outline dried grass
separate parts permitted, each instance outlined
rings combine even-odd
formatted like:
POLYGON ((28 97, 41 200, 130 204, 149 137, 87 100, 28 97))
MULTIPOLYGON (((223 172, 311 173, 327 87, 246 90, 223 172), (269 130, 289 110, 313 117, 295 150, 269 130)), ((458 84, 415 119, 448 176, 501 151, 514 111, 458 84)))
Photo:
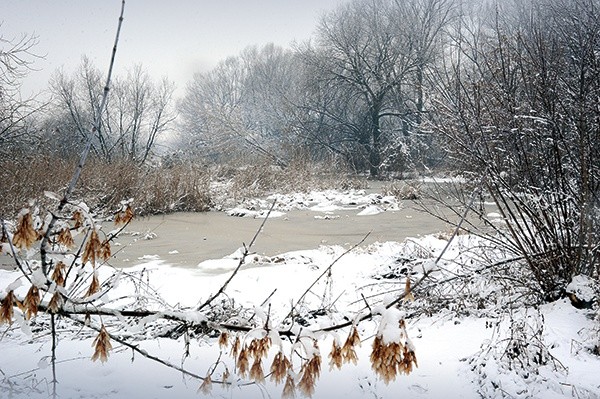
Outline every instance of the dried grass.
MULTIPOLYGON (((206 211, 216 205, 211 193, 211 182, 225 182, 228 191, 225 197, 238 201, 274 193, 305 192, 313 190, 336 189, 344 190, 367 188, 367 181, 356 176, 334 160, 317 164, 298 154, 285 168, 273 165, 271 160, 259 157, 229 160, 226 164, 213 164, 203 159, 169 162, 154 166, 140 166, 124 161, 107 162, 92 158, 88 160, 72 198, 83 201, 97 213, 108 215, 112 214, 119 223, 127 222, 134 214, 145 215, 187 211, 191 212, 206 211), (132 208, 122 202, 133 198, 132 208)), ((45 191, 53 192, 61 196, 79 160, 75 159, 64 159, 48 155, 16 155, 13 159, 0 159, 0 197, 4 199, 0 204, 0 214, 7 218, 13 217, 33 200, 40 206, 48 209, 56 205, 53 200, 44 196, 45 191)))

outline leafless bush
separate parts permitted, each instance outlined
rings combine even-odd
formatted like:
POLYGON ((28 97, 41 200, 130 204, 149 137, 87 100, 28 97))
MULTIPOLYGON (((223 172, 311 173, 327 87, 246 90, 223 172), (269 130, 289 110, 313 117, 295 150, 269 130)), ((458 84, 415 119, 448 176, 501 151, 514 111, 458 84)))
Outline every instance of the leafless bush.
POLYGON ((528 392, 529 382, 545 378, 540 375, 543 368, 547 368, 559 373, 565 373, 569 371, 555 358, 550 354, 551 344, 544 341, 544 318, 539 312, 530 308, 518 310, 518 314, 509 314, 509 320, 504 324, 501 319, 486 323, 486 327, 493 329, 493 338, 482 347, 481 351, 468 359, 472 371, 476 373, 479 387, 479 392, 482 397, 504 397, 509 398, 520 396, 523 392, 527 392, 529 397, 539 396, 540 392, 528 392), (496 364, 499 365, 500 373, 491 370, 496 364))
MULTIPOLYGON (((453 55, 449 59, 447 84, 440 90, 437 127, 448 139, 449 151, 456 164, 472 173, 483 188, 481 197, 469 208, 481 221, 470 226, 475 234, 487 234, 494 244, 510 251, 528 268, 531 288, 544 301, 551 301, 564 296, 564 289, 575 275, 584 274, 597 278, 600 271, 600 208, 599 155, 597 143, 600 136, 597 128, 599 83, 598 38, 599 21, 596 1, 578 1, 548 0, 536 4, 498 4, 478 21, 479 26, 465 27, 457 33, 453 55), (486 205, 495 204, 499 218, 489 218, 486 205)), ((459 196, 449 201, 464 207, 467 203, 459 196)))

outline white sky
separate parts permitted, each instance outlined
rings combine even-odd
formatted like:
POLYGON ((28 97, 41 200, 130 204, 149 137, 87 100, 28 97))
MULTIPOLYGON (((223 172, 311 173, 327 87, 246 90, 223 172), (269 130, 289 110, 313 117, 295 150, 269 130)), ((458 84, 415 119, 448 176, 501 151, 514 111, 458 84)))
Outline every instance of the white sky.
MULTIPOLYGON (((127 0, 116 62, 116 74, 140 62, 154 77, 169 76, 181 91, 196 71, 205 71, 211 68, 220 60, 230 55, 235 55, 248 45, 273 43, 287 47, 294 40, 303 41, 311 37, 321 15, 346 0, 127 0)), ((62 67, 68 72, 75 70, 84 54, 89 56, 98 67, 105 71, 109 62, 122 0, 0 0, 0 35, 6 39, 18 38, 23 34, 36 34, 39 40, 34 52, 46 57, 34 63, 35 70, 23 83, 23 96, 45 88, 49 78, 56 69, 62 67)))

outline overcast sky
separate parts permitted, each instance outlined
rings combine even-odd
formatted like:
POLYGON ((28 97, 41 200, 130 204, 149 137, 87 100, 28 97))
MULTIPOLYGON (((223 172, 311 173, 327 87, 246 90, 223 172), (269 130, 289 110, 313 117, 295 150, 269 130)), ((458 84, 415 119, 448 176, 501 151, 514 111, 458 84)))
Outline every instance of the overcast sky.
MULTIPOLYGON (((140 62, 153 76, 168 76, 181 90, 196 71, 205 71, 211 68, 220 60, 230 55, 235 55, 248 45, 273 43, 287 47, 294 40, 303 41, 311 37, 321 15, 346 0, 127 0, 117 58, 117 74, 140 62)), ((89 56, 97 66, 105 70, 109 61, 122 0, 0 0, 0 35, 6 39, 18 38, 23 34, 35 34, 40 42, 33 50, 46 58, 34 61, 35 70, 23 83, 24 95, 44 88, 53 71, 62 66, 68 72, 75 70, 84 54, 89 56)))

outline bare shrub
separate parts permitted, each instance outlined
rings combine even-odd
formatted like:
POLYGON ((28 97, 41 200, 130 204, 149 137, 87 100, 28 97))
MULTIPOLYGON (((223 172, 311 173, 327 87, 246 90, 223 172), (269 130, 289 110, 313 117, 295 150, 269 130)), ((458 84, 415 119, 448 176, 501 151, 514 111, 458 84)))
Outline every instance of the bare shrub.
POLYGON ((14 215, 31 200, 36 200, 43 203, 47 202, 43 195, 44 191, 50 191, 55 192, 60 191, 66 181, 68 181, 76 162, 42 155, 25 155, 14 152, 12 157, 0 157, 0 199, 0 214, 5 216, 14 215))

